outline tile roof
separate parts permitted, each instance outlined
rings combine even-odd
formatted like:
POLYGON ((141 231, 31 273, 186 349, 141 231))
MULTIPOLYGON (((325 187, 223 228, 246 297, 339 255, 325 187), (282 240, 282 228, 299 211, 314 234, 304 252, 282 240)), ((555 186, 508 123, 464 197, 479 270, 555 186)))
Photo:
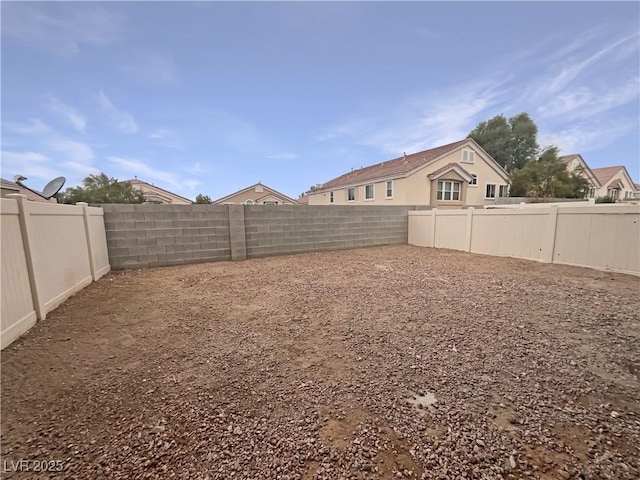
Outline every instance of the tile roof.
POLYGON ((593 173, 596 177, 602 186, 608 182, 614 175, 624 168, 623 166, 610 166, 612 167, 595 168, 591 169, 593 173))
POLYGON ((456 142, 386 161, 367 167, 352 171, 331 180, 323 184, 317 191, 320 191, 362 182, 379 178, 404 175, 418 168, 455 149, 469 141, 469 138, 456 142))
POLYGON ((189 203, 193 203, 192 200, 182 196, 153 184, 134 178, 135 179, 125 180, 130 183, 135 187, 137 185, 143 184, 153 189, 156 189, 176 197, 180 198, 189 203))
POLYGON ((568 154, 570 155, 566 155, 558 157, 560 161, 561 161, 566 164, 568 164, 570 161, 579 156, 579 154, 568 154))

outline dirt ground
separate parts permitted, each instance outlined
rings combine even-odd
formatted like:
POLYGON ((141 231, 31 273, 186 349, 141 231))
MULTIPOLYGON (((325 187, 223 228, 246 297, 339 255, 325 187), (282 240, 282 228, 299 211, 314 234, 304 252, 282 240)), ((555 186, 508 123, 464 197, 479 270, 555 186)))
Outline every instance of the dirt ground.
POLYGON ((111 273, 70 299, 2 353, 2 478, 316 479, 411 478, 446 479, 640 479, 640 278, 585 269, 407 246, 387 247, 111 273), (42 473, 42 460, 60 461, 47 467, 63 471, 42 473))

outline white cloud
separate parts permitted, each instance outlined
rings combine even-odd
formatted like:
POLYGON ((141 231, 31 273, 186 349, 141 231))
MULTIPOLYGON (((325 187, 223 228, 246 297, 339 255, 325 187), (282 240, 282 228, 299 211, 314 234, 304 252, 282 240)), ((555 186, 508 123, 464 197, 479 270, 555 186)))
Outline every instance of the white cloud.
POLYGON ((41 134, 50 132, 51 128, 40 120, 36 118, 37 119, 32 119, 27 123, 3 122, 2 126, 3 130, 21 135, 41 134))
MULTIPOLYGON (((638 34, 634 33, 613 42, 600 49, 595 53, 580 61, 564 65, 559 73, 552 77, 545 87, 547 93, 555 93, 560 91, 565 88, 582 73, 602 59, 609 53, 618 49, 626 44, 637 44, 638 34)), ((628 49, 629 55, 638 48, 628 49)))
POLYGON ((553 145, 558 146, 562 153, 566 154, 598 150, 603 149, 635 128, 633 123, 624 121, 610 121, 608 122, 586 122, 576 123, 568 127, 559 129, 541 129, 539 136, 539 143, 541 147, 544 147, 553 145))
POLYGON ((87 165, 91 164, 95 156, 91 148, 88 144, 64 138, 56 138, 49 141, 49 146, 54 150, 60 153, 63 161, 69 161, 87 164, 87 165))
POLYGON ((17 174, 23 175, 29 179, 39 179, 50 180, 60 174, 50 166, 50 159, 46 156, 40 153, 29 151, 20 152, 3 150, 0 154, 0 162, 4 176, 10 179, 17 174))
POLYGON ((266 155, 265 158, 275 160, 292 160, 298 158, 298 155, 294 153, 290 152, 279 152, 274 154, 266 155))
POLYGON ((138 126, 132 114, 118 109, 111 101, 101 89, 97 96, 98 101, 103 109, 109 116, 109 117, 119 132, 129 134, 138 132, 138 126))
POLYGON ((570 91, 563 92, 539 107, 536 111, 543 117, 562 117, 566 119, 589 118, 600 113, 608 111, 636 100, 640 95, 638 87, 640 81, 637 77, 619 86, 610 86, 598 91, 585 86, 578 87, 570 91))
POLYGON ((64 103, 55 97, 51 95, 48 99, 48 107, 57 114, 64 118, 75 130, 84 133, 87 123, 85 118, 73 107, 64 103))
POLYGON ((42 154, 34 152, 29 151, 25 152, 16 152, 3 150, 0 153, 3 162, 22 163, 39 163, 48 161, 50 159, 48 157, 42 154))
POLYGON ((107 158, 111 163, 120 168, 122 172, 132 178, 137 176, 141 180, 150 182, 153 180, 160 181, 164 185, 158 185, 165 188, 171 188, 179 191, 192 190, 202 183, 200 181, 192 179, 184 179, 175 173, 167 171, 159 170, 148 163, 138 159, 111 156, 107 158))
POLYGON ((122 20, 107 10, 90 5, 75 4, 71 7, 58 4, 37 3, 31 2, 2 2, 2 22, 3 36, 9 37, 45 50, 67 55, 79 52, 82 45, 100 46, 114 43, 122 39, 122 20))
POLYGON ((360 144, 377 148, 386 153, 399 157, 404 152, 413 152, 463 139, 476 124, 481 114, 488 115, 491 109, 504 102, 505 91, 497 91, 493 82, 482 81, 475 84, 464 85, 454 89, 405 99, 398 107, 385 109, 385 116, 380 116, 356 119, 323 133, 319 138, 324 141, 342 137, 350 137, 360 144))

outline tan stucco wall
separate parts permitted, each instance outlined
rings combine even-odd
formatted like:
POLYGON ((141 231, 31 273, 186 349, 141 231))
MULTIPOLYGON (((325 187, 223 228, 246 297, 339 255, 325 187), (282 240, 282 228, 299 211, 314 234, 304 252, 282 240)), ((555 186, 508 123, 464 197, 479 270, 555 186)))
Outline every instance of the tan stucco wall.
MULTIPOLYGON (((433 187, 428 175, 450 163, 457 163, 470 173, 478 174, 478 186, 463 185, 462 193, 465 205, 476 205, 493 204, 493 200, 484 200, 486 183, 496 184, 496 197, 499 193, 499 185, 507 185, 506 181, 485 161, 481 152, 472 145, 463 147, 466 149, 473 149, 476 153, 474 163, 462 163, 462 148, 404 178, 394 179, 394 190, 392 199, 385 199, 386 180, 374 181, 374 200, 364 201, 365 184, 358 184, 356 202, 347 202, 346 197, 347 191, 346 187, 334 190, 334 205, 435 205, 436 192, 437 182, 433 183, 433 187)), ((329 191, 309 195, 309 205, 329 205, 329 191)), ((438 202, 438 208, 447 207, 460 207, 463 202, 438 202)), ((460 178, 454 172, 440 178, 444 180, 460 178)))

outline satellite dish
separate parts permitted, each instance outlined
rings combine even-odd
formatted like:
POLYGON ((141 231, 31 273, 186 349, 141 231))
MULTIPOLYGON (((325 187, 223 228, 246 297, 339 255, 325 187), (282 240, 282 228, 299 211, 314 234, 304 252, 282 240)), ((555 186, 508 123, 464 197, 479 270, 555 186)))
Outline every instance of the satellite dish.
POLYGON ((27 189, 45 199, 48 200, 60 191, 66 180, 66 178, 61 176, 54 179, 47 184, 44 188, 42 192, 32 189, 23 184, 22 181, 26 180, 27 178, 21 175, 15 175, 14 178, 15 183, 27 189))
POLYGON ((42 192, 42 196, 47 199, 49 199, 58 193, 63 186, 67 178, 61 176, 54 179, 47 184, 44 188, 42 192))

